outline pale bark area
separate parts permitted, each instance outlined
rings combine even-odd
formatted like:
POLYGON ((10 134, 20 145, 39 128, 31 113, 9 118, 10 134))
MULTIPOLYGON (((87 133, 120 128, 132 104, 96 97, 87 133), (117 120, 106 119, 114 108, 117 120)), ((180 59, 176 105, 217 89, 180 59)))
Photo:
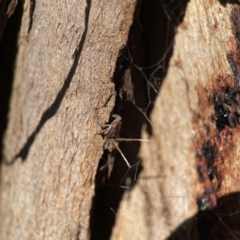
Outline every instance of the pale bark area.
MULTIPOLYGON (((204 190, 203 183, 200 183, 196 169, 197 165, 196 161, 197 145, 206 139, 213 137, 212 132, 217 135, 215 123, 209 121, 208 116, 214 115, 214 108, 213 104, 203 106, 199 103, 211 95, 215 79, 221 76, 230 77, 233 84, 233 73, 227 58, 227 53, 231 50, 236 51, 236 41, 232 30, 231 11, 234 6, 229 4, 221 5, 219 1, 193 0, 188 4, 183 22, 178 26, 174 47, 174 53, 171 59, 169 69, 158 97, 155 103, 151 118, 153 126, 153 133, 150 144, 143 143, 141 150, 143 169, 133 190, 126 193, 121 203, 111 239, 167 239, 185 221, 194 216, 198 210, 196 200, 204 190), (204 132, 205 123, 211 128, 209 136, 204 132), (198 90, 205 89, 207 93, 198 90), (197 114, 201 117, 196 118, 197 114)), ((222 175, 221 187, 217 192, 218 197, 224 196, 228 193, 239 191, 239 147, 231 147, 226 141, 233 141, 231 146, 238 146, 239 138, 239 127, 232 129, 228 126, 221 132, 220 137, 223 142, 219 147, 215 141, 218 148, 218 154, 224 158, 224 163, 218 166, 222 175), (226 129, 234 135, 233 139, 225 139, 226 129)), ((198 239, 193 237, 194 223, 185 229, 189 236, 175 239, 198 239)), ((238 239, 231 227, 222 230, 233 234, 230 239, 238 239)), ((146 138, 146 133, 142 134, 146 138)))
POLYGON ((96 134, 100 129, 98 123, 107 122, 115 102, 115 90, 111 79, 115 70, 115 66, 119 51, 126 43, 135 8, 135 1, 49 1, 41 0, 36 2, 33 17, 30 12, 30 1, 25 1, 19 40, 19 45, 9 117, 9 121, 4 142, 4 151, 5 161, 14 163, 9 165, 3 164, 1 174, 1 202, 0 213, 1 217, 0 232, 0 239, 88 239, 89 215, 94 193, 94 181, 98 164, 103 152, 103 144, 102 137, 96 134))

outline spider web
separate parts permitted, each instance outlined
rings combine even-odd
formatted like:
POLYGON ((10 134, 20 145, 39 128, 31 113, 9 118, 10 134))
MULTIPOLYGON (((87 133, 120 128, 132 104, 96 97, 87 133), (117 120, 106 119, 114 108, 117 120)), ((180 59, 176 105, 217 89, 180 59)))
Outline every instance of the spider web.
MULTIPOLYGON (((172 54, 176 28, 180 24, 185 12, 186 7, 186 3, 176 0, 169 1, 159 0, 155 6, 147 6, 146 2, 142 3, 142 8, 148 9, 147 12, 158 12, 164 14, 165 24, 163 28, 165 31, 163 36, 158 35, 151 27, 149 22, 146 23, 136 27, 142 29, 141 34, 135 34, 134 43, 128 47, 126 58, 131 65, 131 74, 133 79, 134 93, 134 98, 123 101, 119 114, 123 117, 123 123, 121 137, 132 138, 141 138, 141 130, 136 131, 134 125, 137 118, 142 123, 137 126, 140 129, 144 128, 151 135, 153 126, 150 119, 150 114, 154 106, 155 100, 161 89, 162 83, 167 72, 169 60, 172 54), (148 41, 149 47, 145 52, 140 50, 145 40, 152 37, 148 31, 153 31, 155 42, 148 41), (156 47, 155 43, 161 43, 157 50, 157 54, 154 53, 156 47), (133 118, 132 122, 127 119, 133 118), (155 45, 151 48, 151 44, 155 45)), ((239 227, 240 221, 240 207, 238 207, 240 195, 237 193, 233 193, 219 199, 217 207, 210 210, 200 211, 185 222, 181 222, 177 229, 166 239, 204 239, 208 240, 213 239, 239 239, 240 233, 239 227)), ((143 176, 140 174, 142 170, 142 161, 137 155, 139 148, 139 143, 121 143, 120 148, 132 166, 131 168, 125 167, 120 155, 115 160, 115 165, 112 175, 113 180, 108 181, 104 184, 105 190, 103 194, 100 194, 99 200, 105 205, 104 211, 110 212, 115 220, 119 212, 119 203, 113 202, 105 192, 110 192, 114 195, 120 189, 120 200, 123 195, 131 197, 131 192, 136 186, 143 192, 150 194, 159 199, 161 193, 157 191, 153 191, 145 187, 144 181, 151 181, 153 185, 155 180, 161 177, 161 172, 154 176, 143 176)), ((169 202, 177 198, 182 199, 182 204, 178 207, 181 208, 190 196, 178 195, 169 197, 169 202)), ((122 210, 126 216, 129 212, 128 206, 126 209, 122 210)), ((140 16, 142 21, 146 21, 146 16, 140 16)), ((102 239, 109 239, 107 233, 102 239)), ((153 21, 162 21, 160 17, 153 21)), ((162 24, 158 23, 158 28, 162 24)))

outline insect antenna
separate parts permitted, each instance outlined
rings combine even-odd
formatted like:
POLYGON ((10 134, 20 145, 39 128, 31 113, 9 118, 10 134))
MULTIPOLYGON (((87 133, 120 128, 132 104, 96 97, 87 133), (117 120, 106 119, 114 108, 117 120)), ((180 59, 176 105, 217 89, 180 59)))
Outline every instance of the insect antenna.
POLYGON ((119 152, 122 156, 126 163, 129 169, 130 167, 131 169, 131 166, 127 160, 122 152, 116 143, 114 141, 114 145, 119 152))

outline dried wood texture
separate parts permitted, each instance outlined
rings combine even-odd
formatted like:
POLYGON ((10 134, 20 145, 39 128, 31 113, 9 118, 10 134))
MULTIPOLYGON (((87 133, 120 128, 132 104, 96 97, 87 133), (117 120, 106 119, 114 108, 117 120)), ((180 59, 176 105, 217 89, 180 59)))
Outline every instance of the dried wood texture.
MULTIPOLYGON (((121 204, 111 239, 198 239, 201 235, 196 228, 195 222, 198 209, 197 199, 202 209, 215 205, 216 198, 223 199, 221 207, 232 206, 232 210, 223 213, 230 216, 239 212, 239 195, 233 201, 226 195, 239 190, 239 128, 238 114, 233 113, 234 103, 239 104, 238 97, 227 95, 236 99, 226 104, 227 89, 239 90, 239 6, 229 4, 222 4, 218 1, 198 0, 192 0, 188 4, 183 22, 178 26, 174 47, 174 51, 167 74, 152 113, 153 133, 150 144, 144 143, 141 150, 143 169, 139 177, 138 182, 131 193, 127 192, 121 204), (221 108, 226 110, 225 115, 220 112, 221 108)), ((239 239, 239 231, 234 226, 234 222, 226 227, 227 224, 221 225, 223 221, 219 218, 218 230, 212 229, 215 233, 210 236, 216 239, 239 239)), ((205 222, 206 229, 209 223, 205 222)), ((212 214, 218 219, 218 215, 212 214)), ((235 225, 240 222, 236 221, 235 225)))
POLYGON ((96 134, 100 129, 98 123, 107 122, 114 105, 115 99, 114 85, 111 81, 119 51, 126 43, 129 29, 131 25, 136 1, 83 1, 53 1, 37 0, 31 9, 31 1, 25 1, 21 28, 19 36, 19 49, 16 61, 15 75, 9 117, 9 123, 4 142, 4 156, 9 165, 3 164, 1 174, 0 239, 88 239, 89 215, 94 188, 95 175, 99 160, 103 152, 103 144, 102 137, 96 134))

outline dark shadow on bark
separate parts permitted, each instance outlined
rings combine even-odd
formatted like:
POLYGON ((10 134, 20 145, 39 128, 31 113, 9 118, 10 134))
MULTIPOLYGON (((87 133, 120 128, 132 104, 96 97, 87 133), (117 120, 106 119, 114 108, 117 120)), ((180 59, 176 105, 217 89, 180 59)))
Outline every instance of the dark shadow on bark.
MULTIPOLYGON (((1 113, 0 120, 0 136, 1 140, 0 144, 1 158, 2 161, 3 157, 3 141, 4 133, 6 129, 7 125, 7 116, 9 108, 10 97, 12 84, 13 80, 15 59, 17 55, 18 49, 17 40, 18 42, 18 34, 20 29, 23 10, 23 2, 19 1, 14 14, 8 21, 6 25, 1 39, 0 48, 0 115, 1 113)), ((5 12, 1 14, 7 14, 5 12)))
POLYGON ((240 239, 240 203, 239 205, 240 197, 240 192, 235 192, 218 199, 217 207, 206 211, 200 212, 196 215, 182 223, 171 235, 167 240, 183 240, 187 239, 202 240, 219 240, 224 239, 233 240, 240 239))
POLYGON ((30 149, 38 133, 39 133, 46 122, 55 115, 59 108, 69 86, 72 80, 76 70, 85 41, 86 36, 88 28, 89 15, 91 6, 91 0, 86 0, 87 5, 85 9, 85 28, 84 30, 80 41, 78 47, 75 52, 74 59, 71 69, 70 69, 68 74, 60 91, 56 97, 55 101, 50 105, 48 109, 45 110, 42 116, 40 121, 35 129, 32 133, 28 138, 27 141, 20 151, 16 155, 13 160, 6 160, 6 163, 11 164, 18 158, 20 157, 23 161, 25 161, 28 155, 30 149))
POLYGON ((221 3, 225 8, 227 4, 238 4, 239 5, 240 4, 238 0, 219 0, 220 4, 221 3))
MULTIPOLYGON (((8 21, 8 20, 13 14, 15 10, 15 8, 18 4, 18 9, 20 5, 23 5, 23 2, 20 0, 1 0, 0 3, 0 43, 2 40, 2 35, 6 26, 6 24, 8 21)), ((13 24, 13 28, 19 24, 20 24, 21 20, 19 17, 19 22, 16 22, 14 26, 13 24)), ((12 29, 12 32, 14 32, 14 29, 12 29)), ((17 13, 14 18, 16 18, 17 13)), ((19 12, 19 9, 18 10, 19 12)))
MULTIPOLYGON (((115 82, 117 95, 116 104, 113 113, 119 114, 122 118, 122 127, 120 135, 121 138, 141 138, 141 131, 144 126, 147 128, 149 134, 151 135, 152 130, 148 120, 150 114, 156 98, 161 87, 164 78, 167 72, 169 61, 173 51, 173 45, 176 27, 180 24, 185 13, 186 6, 188 1, 174 0, 173 2, 156 0, 152 1, 142 0, 136 8, 134 21, 130 31, 127 45, 125 49, 121 49, 117 63, 113 81, 115 82), (123 80, 124 74, 129 67, 131 70, 131 77, 134 88, 134 98, 129 97, 130 94, 126 93, 124 98, 121 93, 123 86, 123 80), (150 88, 150 84, 154 82, 158 86, 157 92, 150 88), (171 11, 171 16, 166 15, 166 5, 171 11), (145 108, 144 115, 140 110, 145 108)), ((140 145, 139 142, 122 142, 118 145, 131 165, 138 164, 130 170, 122 182, 121 180, 128 170, 124 161, 119 153, 115 151, 115 162, 110 178, 103 184, 101 178, 103 174, 100 170, 106 161, 107 153, 106 151, 100 162, 96 179, 96 190, 92 205, 90 227, 91 240, 99 239, 104 240, 109 239, 114 225, 120 202, 126 189, 120 187, 128 185, 129 192, 133 189, 132 184, 137 180, 142 167, 138 154, 140 145)))
POLYGON ((30 15, 29 13, 30 17, 29 15, 30 21, 28 31, 29 34, 32 28, 33 20, 33 18, 34 14, 36 5, 36 0, 30 0, 30 15))

